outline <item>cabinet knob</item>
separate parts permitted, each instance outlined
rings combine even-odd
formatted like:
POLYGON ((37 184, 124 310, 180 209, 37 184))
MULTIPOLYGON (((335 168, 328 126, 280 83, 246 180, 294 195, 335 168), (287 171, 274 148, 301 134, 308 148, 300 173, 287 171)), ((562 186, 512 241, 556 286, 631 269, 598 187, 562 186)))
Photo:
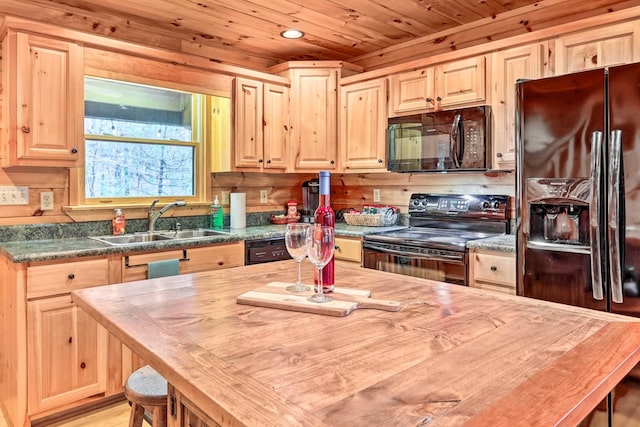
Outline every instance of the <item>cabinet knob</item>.
POLYGON ((424 99, 426 100, 425 101, 428 103, 434 104, 434 102, 432 98, 428 97, 424 99))
POLYGON ((267 162, 267 164, 271 164, 271 160, 267 160, 266 164, 267 162))
POLYGON ((381 164, 383 163, 383 160, 382 159, 378 159, 378 163, 381 164))
POLYGON ((30 133, 30 128, 26 126, 22 126, 22 128, 21 129, 23 133, 30 133))
POLYGON ((494 272, 497 271, 497 267, 496 266, 492 266, 491 265, 490 270, 494 272))
POLYGON ((439 95, 436 99, 437 103, 438 102, 442 101, 442 99, 439 95))
POLYGON ((78 153, 78 149, 76 148, 72 148, 71 151, 72 154, 76 154, 78 153))
POLYGON ((86 368, 86 364, 85 362, 81 362, 80 367, 81 369, 85 369, 86 368))
POLYGON ((75 277, 76 276, 72 273, 69 273, 68 275, 68 279, 73 280, 75 277))
POLYGON ((334 165, 335 163, 334 159, 333 161, 332 159, 330 162, 331 165, 334 165))
POLYGON ((259 159, 258 162, 259 163, 263 163, 263 159, 259 159))
POLYGON ((502 158, 503 154, 499 152, 500 153, 498 153, 495 155, 499 158, 502 158))

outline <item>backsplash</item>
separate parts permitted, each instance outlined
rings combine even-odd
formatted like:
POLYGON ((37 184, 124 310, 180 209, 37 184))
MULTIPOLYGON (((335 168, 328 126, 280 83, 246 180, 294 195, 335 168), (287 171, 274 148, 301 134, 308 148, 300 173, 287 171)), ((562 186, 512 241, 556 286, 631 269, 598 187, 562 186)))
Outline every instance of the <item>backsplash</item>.
MULTIPOLYGON (((110 220, 88 222, 36 224, 4 226, 0 227, 0 242, 36 240, 58 239, 108 235, 112 234, 112 225, 110 220)), ((183 229, 209 228, 209 215, 193 216, 166 218, 159 218, 156 226, 156 230, 175 230, 178 222, 183 229)), ((282 214, 282 211, 269 212, 247 213, 246 227, 270 225, 270 215, 282 214)), ((144 232, 148 230, 148 219, 127 219, 126 228, 127 233, 144 232)), ((408 225, 408 215, 400 214, 398 218, 398 225, 408 225)), ((224 215, 223 227, 228 228, 230 220, 229 215, 224 215)))

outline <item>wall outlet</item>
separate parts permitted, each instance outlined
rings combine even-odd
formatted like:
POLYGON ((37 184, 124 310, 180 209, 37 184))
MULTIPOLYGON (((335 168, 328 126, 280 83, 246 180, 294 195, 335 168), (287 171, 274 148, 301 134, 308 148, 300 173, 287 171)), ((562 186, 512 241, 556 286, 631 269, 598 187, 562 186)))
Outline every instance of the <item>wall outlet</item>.
POLYGON ((220 203, 223 205, 229 205, 230 203, 230 191, 222 191, 222 195, 221 199, 222 199, 220 203))
POLYGON ((53 210, 54 206, 54 203, 53 192, 40 192, 40 210, 45 211, 49 210, 53 210))
POLYGON ((268 203, 268 193, 266 189, 262 189, 264 190, 260 190, 260 203, 268 203))
POLYGON ((373 202, 380 202, 381 196, 380 189, 375 188, 377 189, 373 189, 373 202))

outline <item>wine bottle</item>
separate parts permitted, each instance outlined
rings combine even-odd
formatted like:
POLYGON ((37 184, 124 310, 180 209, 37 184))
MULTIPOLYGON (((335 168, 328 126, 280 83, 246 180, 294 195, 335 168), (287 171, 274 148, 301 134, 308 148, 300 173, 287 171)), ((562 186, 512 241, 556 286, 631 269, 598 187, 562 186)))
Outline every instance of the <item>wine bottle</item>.
MULTIPOLYGON (((320 225, 335 227, 335 214, 330 205, 330 171, 319 171, 319 205, 314 214, 314 223, 320 225)), ((330 261, 322 270, 322 276, 323 292, 325 293, 334 291, 334 256, 330 261)), ((315 271, 314 278, 315 283, 318 283, 317 270, 315 271)))

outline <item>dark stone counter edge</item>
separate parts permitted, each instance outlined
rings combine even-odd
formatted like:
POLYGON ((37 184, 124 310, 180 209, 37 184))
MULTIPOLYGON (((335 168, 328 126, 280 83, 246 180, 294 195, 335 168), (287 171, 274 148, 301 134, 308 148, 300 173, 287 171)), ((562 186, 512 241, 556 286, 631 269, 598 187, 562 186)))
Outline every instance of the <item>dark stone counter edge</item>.
MULTIPOLYGON (((13 262, 18 263, 57 260, 61 259, 141 252, 180 248, 208 246, 215 244, 284 236, 285 225, 267 225, 265 226, 248 227, 244 229, 230 229, 222 230, 229 234, 222 235, 184 239, 155 241, 122 245, 112 245, 85 237, 75 238, 17 241, 0 243, 0 253, 13 262)), ((405 226, 377 227, 365 227, 336 224, 336 237, 361 237, 366 234, 382 232, 405 228, 405 226)))

